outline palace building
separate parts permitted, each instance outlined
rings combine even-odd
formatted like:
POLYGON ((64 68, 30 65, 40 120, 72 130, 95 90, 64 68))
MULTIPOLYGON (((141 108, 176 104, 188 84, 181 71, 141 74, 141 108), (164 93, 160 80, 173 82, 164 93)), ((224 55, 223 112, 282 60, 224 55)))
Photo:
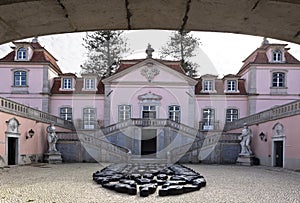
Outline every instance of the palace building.
MULTIPOLYGON (((165 160, 173 162, 180 160, 194 162, 209 160, 213 163, 216 159, 233 163, 239 151, 239 147, 236 134, 241 126, 237 123, 241 120, 298 101, 300 93, 300 61, 290 54, 286 44, 271 44, 266 40, 243 61, 243 65, 237 74, 230 74, 220 78, 215 75, 206 74, 196 78, 187 77, 179 62, 152 58, 152 50, 148 49, 145 59, 125 60, 121 61, 117 70, 112 76, 101 78, 93 74, 82 74, 80 77, 73 73, 63 73, 57 64, 55 58, 35 40, 31 42, 15 42, 13 50, 0 60, 1 81, 0 95, 3 99, 15 102, 73 123, 77 135, 88 152, 96 160, 101 160, 101 155, 97 155, 97 146, 105 147, 103 143, 110 143, 119 150, 123 149, 129 153, 132 160, 143 158, 165 160)), ((254 142, 262 164, 276 166, 276 155, 275 145, 279 148, 269 134, 269 150, 260 149, 255 137, 254 142)), ((61 150, 66 160, 70 158, 70 153, 78 153, 79 148, 65 144, 61 144, 61 150)), ((293 149, 291 153, 283 151, 280 156, 282 160, 289 158, 299 161, 300 157, 295 155, 293 149)), ((253 120, 247 120, 250 126, 256 122, 267 122, 271 120, 253 120)), ((294 147, 285 145, 289 142, 284 140, 284 151, 294 147)), ((300 140, 296 138, 294 144, 300 145, 300 140)), ((8 157, 3 150, 1 157, 8 157)), ((288 168, 300 167, 299 163, 288 168)), ((0 139, 5 140, 5 135, 1 134, 0 139)), ((275 126, 270 126, 270 135, 275 126)), ((283 123, 277 123, 280 127, 284 128, 283 123)), ((288 166, 288 161, 282 161, 286 166, 288 166)), ((268 130, 259 129, 266 134, 268 130)), ((4 141, 2 145, 8 144, 4 141)))

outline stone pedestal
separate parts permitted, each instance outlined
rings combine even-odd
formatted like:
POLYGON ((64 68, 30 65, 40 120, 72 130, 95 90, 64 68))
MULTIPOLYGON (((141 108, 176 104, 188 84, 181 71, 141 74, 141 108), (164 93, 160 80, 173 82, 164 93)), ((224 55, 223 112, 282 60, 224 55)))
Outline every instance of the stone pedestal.
POLYGON ((239 154, 237 161, 238 166, 239 165, 248 166, 252 166, 253 164, 254 155, 243 155, 239 154))
POLYGON ((62 163, 62 157, 60 152, 47 152, 49 153, 45 153, 44 156, 44 160, 46 163, 55 164, 62 163))

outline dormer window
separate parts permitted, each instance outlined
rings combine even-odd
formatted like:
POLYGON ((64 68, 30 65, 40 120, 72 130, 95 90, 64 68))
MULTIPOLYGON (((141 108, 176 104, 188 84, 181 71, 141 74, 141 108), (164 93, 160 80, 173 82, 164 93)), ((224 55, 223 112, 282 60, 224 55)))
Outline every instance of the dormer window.
POLYGON ((85 90, 95 90, 95 78, 86 78, 84 82, 85 82, 85 90))
POLYGON ((72 79, 70 78, 63 78, 63 82, 62 89, 68 89, 68 90, 72 89, 72 79))
POLYGON ((282 62, 282 52, 280 50, 277 50, 273 51, 273 62, 282 62))
POLYGON ((206 74, 206 75, 201 76, 202 84, 202 88, 201 92, 206 93, 216 93, 215 87, 215 83, 217 78, 217 76, 213 75, 206 74))
POLYGON ((17 54, 17 60, 26 60, 27 58, 27 50, 23 47, 22 47, 18 49, 17 54))
POLYGON ((227 80, 226 85, 227 83, 226 87, 226 91, 229 92, 236 92, 237 90, 237 80, 227 80))
POLYGON ((203 83, 203 91, 206 92, 212 92, 214 90, 213 85, 213 80, 204 80, 203 83))

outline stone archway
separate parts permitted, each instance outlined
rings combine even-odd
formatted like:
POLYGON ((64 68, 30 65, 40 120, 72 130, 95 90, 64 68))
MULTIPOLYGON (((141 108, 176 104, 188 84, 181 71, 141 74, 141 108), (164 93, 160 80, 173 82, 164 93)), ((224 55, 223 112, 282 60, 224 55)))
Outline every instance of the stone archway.
POLYGON ((14 40, 37 36, 95 30, 128 30, 151 29, 180 30, 208 31, 227 32, 263 36, 284 40, 297 43, 300 43, 300 11, 299 13, 300 5, 299 1, 293 0, 203 0, 138 0, 113 0, 107 1, 83 0, 64 0, 48 1, 26 0, 8 0, 0 2, 0 44, 14 40))
POLYGON ((15 118, 11 118, 10 120, 6 121, 7 125, 7 129, 5 132, 6 145, 5 154, 6 154, 5 159, 6 165, 18 165, 20 161, 20 137, 19 128, 20 124, 18 120, 15 118))

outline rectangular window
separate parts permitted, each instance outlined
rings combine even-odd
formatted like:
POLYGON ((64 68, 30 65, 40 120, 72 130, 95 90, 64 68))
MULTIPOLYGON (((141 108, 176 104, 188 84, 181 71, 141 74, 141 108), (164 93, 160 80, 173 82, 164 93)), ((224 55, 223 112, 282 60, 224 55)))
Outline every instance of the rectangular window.
POLYGON ((93 108, 84 108, 83 111, 83 128, 86 129, 95 129, 95 125, 96 117, 95 109, 93 108))
POLYGON ((227 109, 226 112, 226 122, 231 122, 238 119, 238 110, 236 109, 227 109))
POLYGON ((169 119, 178 123, 180 122, 180 106, 175 105, 173 106, 169 106, 169 119))
POLYGON ((209 108, 207 109, 203 109, 203 130, 212 130, 214 129, 215 119, 215 113, 214 109, 209 108))
POLYGON ((237 91, 237 81, 235 80, 227 80, 227 91, 237 91))
POLYGON ((25 71, 15 71, 14 74, 14 86, 27 86, 27 75, 26 77, 27 72, 25 71))
POLYGON ((119 122, 127 120, 131 118, 131 106, 129 105, 122 105, 118 106, 118 114, 119 122))
POLYGON ((72 89, 72 79, 70 78, 64 78, 63 81, 63 89, 72 89))
POLYGON ((279 72, 275 72, 277 73, 273 73, 272 78, 272 87, 284 87, 285 85, 285 73, 279 72))
POLYGON ((94 90, 95 88, 95 79, 85 79, 85 89, 88 90, 94 90))
POLYGON ((72 108, 70 107, 64 107, 60 108, 60 118, 64 119, 65 120, 72 121, 72 108))
POLYGON ((211 80, 205 80, 203 83, 203 91, 213 91, 213 81, 211 80))
POLYGON ((142 118, 144 118, 155 119, 156 117, 156 106, 152 105, 146 105, 148 106, 143 106, 142 113, 142 118))

